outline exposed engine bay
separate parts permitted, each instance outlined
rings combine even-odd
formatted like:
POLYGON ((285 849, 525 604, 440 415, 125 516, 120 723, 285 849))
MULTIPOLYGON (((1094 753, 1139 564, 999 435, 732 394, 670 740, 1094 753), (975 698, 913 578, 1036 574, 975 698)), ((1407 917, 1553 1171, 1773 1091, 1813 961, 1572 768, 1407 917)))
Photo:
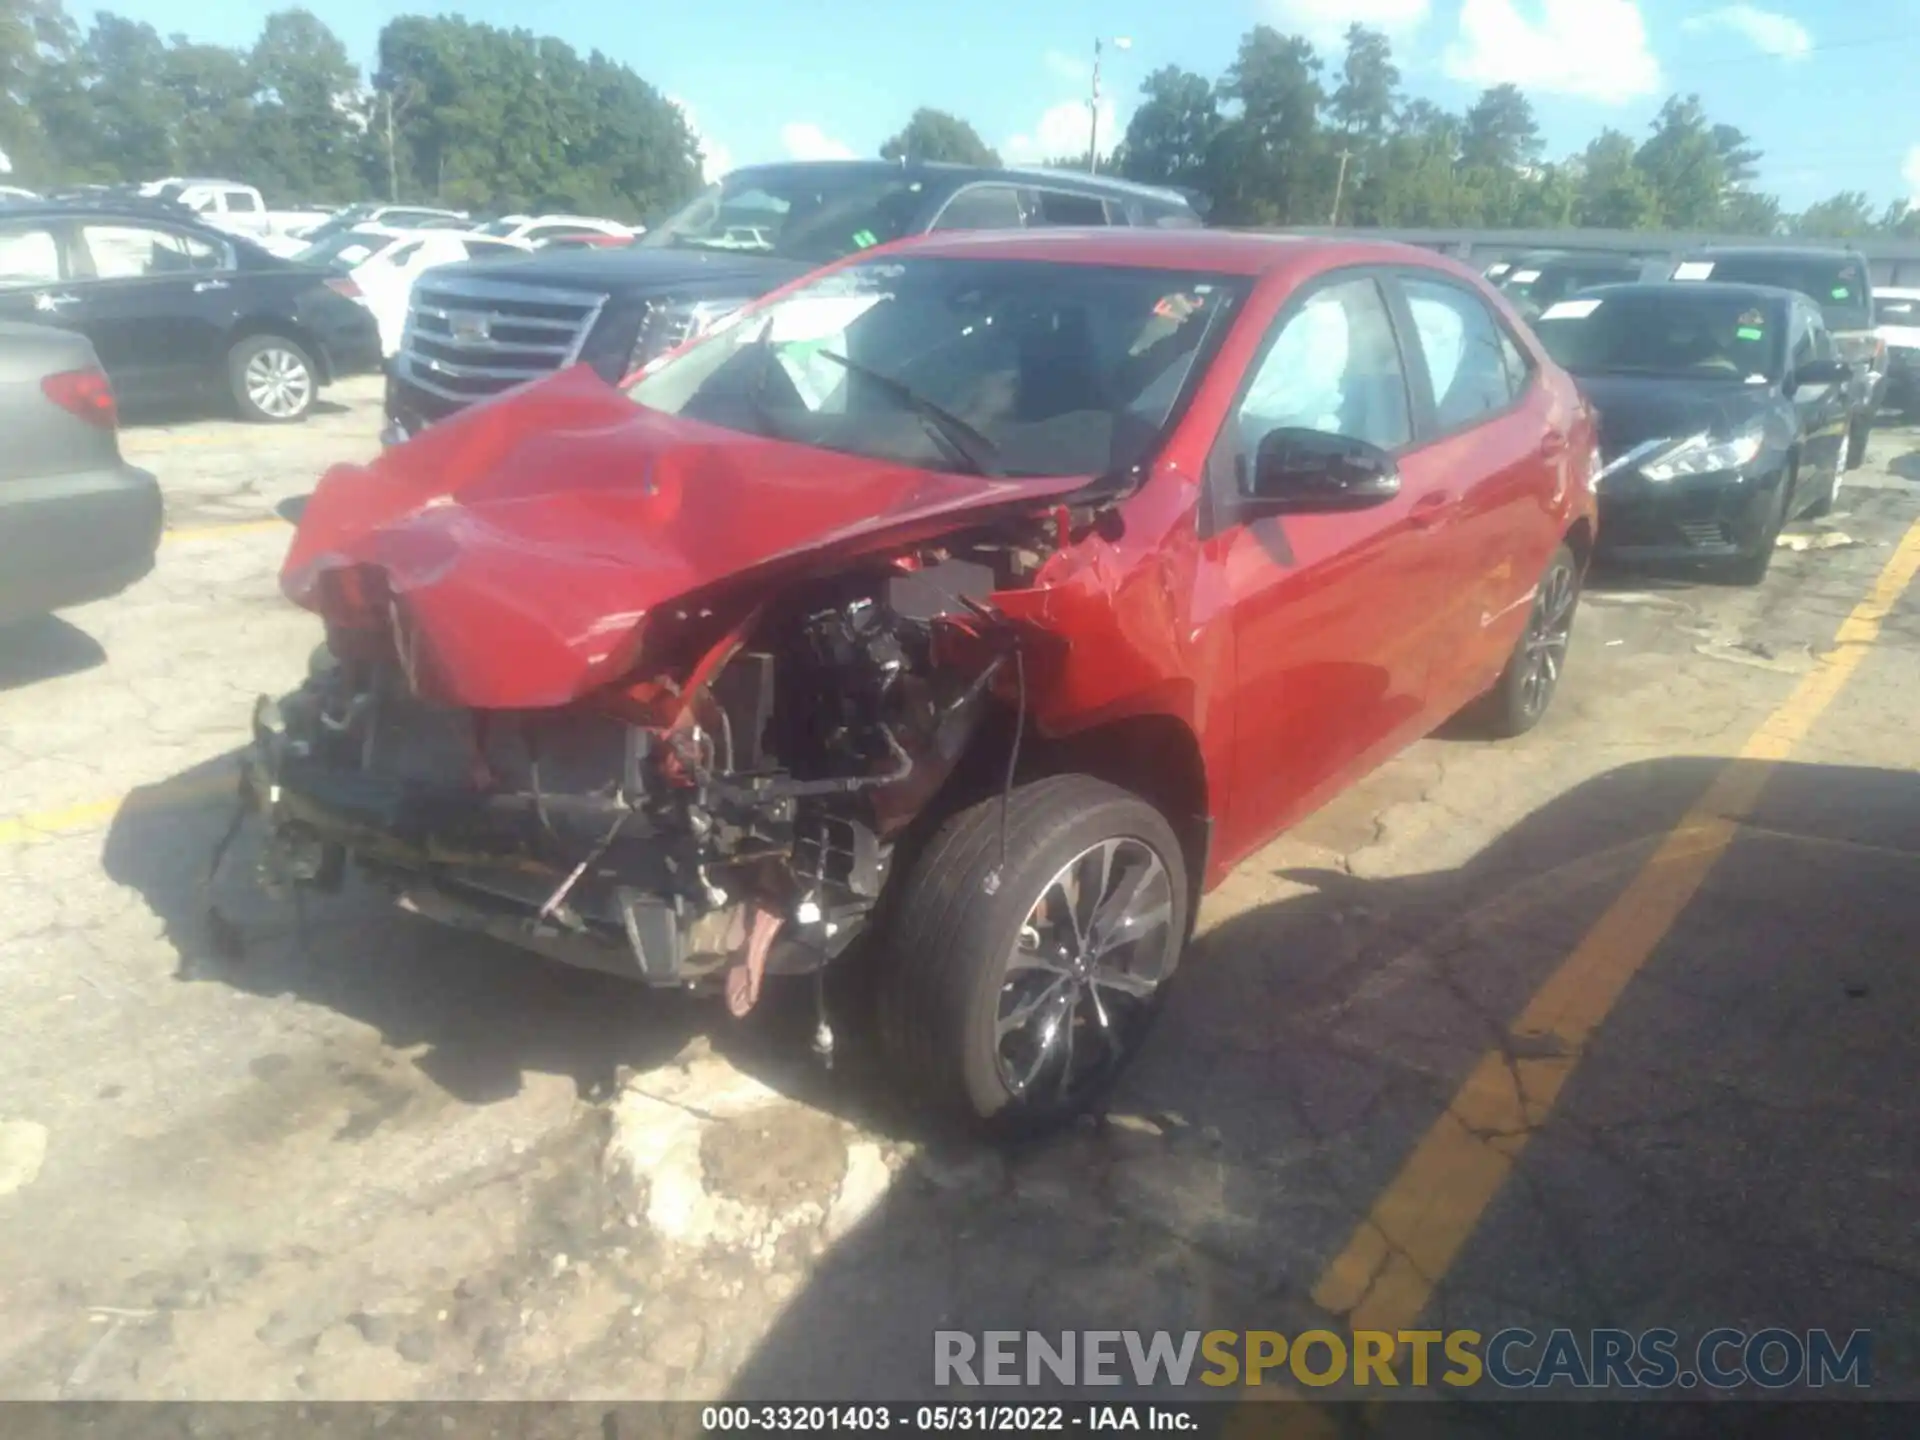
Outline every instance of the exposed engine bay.
POLYGON ((688 599, 671 611, 634 674, 567 707, 542 710, 477 710, 427 703, 414 695, 393 641, 330 632, 330 654, 296 692, 257 703, 242 800, 268 824, 261 874, 271 888, 340 889, 350 861, 409 910, 568 962, 664 985, 723 991, 736 1015, 755 1004, 765 975, 818 972, 858 938, 882 895, 900 836, 951 779, 983 721, 998 706, 1022 704, 1026 673, 1016 630, 993 610, 992 593, 1028 585, 1047 548, 1038 521, 999 533, 849 564, 831 576, 799 581, 749 607, 688 599))

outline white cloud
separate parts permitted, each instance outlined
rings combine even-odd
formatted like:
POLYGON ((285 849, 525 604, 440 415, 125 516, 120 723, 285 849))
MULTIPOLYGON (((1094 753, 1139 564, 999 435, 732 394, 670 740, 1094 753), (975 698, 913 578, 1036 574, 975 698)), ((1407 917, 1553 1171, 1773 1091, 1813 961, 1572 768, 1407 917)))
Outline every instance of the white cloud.
POLYGON ((1812 45, 1812 38, 1806 27, 1790 16, 1744 3, 1736 3, 1690 18, 1684 22, 1683 29, 1696 32, 1723 29, 1738 33, 1764 53, 1789 60, 1799 60, 1806 56, 1812 45))
POLYGON ((1909 208, 1920 207, 1920 143, 1909 149, 1903 169, 1903 177, 1909 189, 1909 208))
POLYGON ((1522 0, 1463 0, 1457 39, 1447 47, 1442 62, 1448 75, 1477 86, 1512 83, 1535 92, 1564 94, 1615 105, 1656 92, 1661 84, 1660 67, 1648 44, 1645 22, 1636 0, 1527 0, 1522 14, 1522 0))
POLYGON ((1400 37, 1417 29, 1430 14, 1430 0, 1266 0, 1265 8, 1274 23, 1283 30, 1302 35, 1320 47, 1338 47, 1349 25, 1357 23, 1400 37))
POLYGON ((705 134, 699 125, 691 106, 677 97, 667 96, 668 101, 679 109, 685 123, 699 145, 702 157, 703 179, 711 185, 734 167, 734 157, 729 147, 705 134))
MULTIPOLYGON (((1090 111, 1086 100, 1066 100, 1049 107, 1030 131, 1011 136, 1000 148, 1003 157, 1012 163, 1027 164, 1054 158, 1084 156, 1089 142, 1090 111)), ((1099 108, 1099 151, 1102 157, 1109 156, 1124 133, 1124 124, 1111 99, 1103 96, 1099 108)))
POLYGON ((795 121, 783 126, 780 133, 782 145, 790 158, 797 160, 827 160, 855 158, 855 151, 843 142, 831 137, 816 123, 795 121))

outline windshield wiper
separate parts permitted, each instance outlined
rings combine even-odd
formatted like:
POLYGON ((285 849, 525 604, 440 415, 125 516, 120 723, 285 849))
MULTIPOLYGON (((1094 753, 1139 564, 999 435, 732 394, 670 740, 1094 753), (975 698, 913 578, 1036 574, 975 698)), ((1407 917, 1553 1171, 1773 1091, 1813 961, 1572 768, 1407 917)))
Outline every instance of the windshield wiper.
POLYGON ((922 395, 904 382, 843 355, 825 349, 815 352, 818 356, 875 383, 895 396, 922 418, 930 434, 977 474, 991 478, 1004 475, 998 445, 962 418, 922 395))

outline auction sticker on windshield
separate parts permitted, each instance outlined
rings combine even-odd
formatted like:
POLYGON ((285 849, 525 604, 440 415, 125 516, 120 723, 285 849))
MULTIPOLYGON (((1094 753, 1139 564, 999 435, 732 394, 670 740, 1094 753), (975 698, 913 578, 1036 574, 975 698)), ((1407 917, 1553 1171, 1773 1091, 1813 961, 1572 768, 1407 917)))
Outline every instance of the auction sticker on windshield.
POLYGON ((1578 300, 1561 301, 1549 307, 1540 317, 1541 321, 1561 319, 1580 319, 1589 317, 1604 303, 1598 299, 1582 299, 1578 300))
POLYGON ((1684 262, 1677 267, 1672 278, 1677 281, 1702 281, 1710 278, 1715 268, 1714 262, 1684 262))

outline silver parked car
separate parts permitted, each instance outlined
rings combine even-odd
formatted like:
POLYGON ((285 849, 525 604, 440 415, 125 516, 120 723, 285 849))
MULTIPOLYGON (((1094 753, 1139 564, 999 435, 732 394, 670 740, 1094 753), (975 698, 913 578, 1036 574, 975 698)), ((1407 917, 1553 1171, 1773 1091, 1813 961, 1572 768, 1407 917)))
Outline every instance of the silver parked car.
POLYGON ((114 394, 90 342, 77 332, 39 326, 0 323, 0 532, 0 625, 109 596, 136 582, 152 568, 162 525, 162 495, 153 475, 125 463, 119 452, 114 394))

